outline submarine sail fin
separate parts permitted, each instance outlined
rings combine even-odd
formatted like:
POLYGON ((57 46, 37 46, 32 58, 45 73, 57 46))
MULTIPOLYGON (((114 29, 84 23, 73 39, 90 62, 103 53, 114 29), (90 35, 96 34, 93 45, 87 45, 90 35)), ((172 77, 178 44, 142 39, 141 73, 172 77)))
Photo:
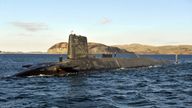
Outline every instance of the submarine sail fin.
POLYGON ((70 34, 69 36, 68 47, 67 58, 70 59, 74 59, 87 58, 88 56, 88 49, 87 38, 83 36, 74 34, 70 34))

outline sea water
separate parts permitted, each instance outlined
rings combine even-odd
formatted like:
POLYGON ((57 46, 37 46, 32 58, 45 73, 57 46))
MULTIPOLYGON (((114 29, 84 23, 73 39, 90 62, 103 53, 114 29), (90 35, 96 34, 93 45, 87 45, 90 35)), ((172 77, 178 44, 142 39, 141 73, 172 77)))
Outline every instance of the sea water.
MULTIPOLYGON (((96 108, 164 108, 192 108, 192 55, 180 55, 179 58, 180 63, 176 64, 161 66, 157 66, 144 68, 128 69, 120 69, 105 71, 94 71, 89 73, 79 74, 71 76, 63 77, 43 76, 29 77, 23 78, 15 77, 11 77, 15 74, 23 70, 22 66, 28 64, 34 64, 46 62, 53 62, 57 61, 60 56, 66 57, 66 55, 60 55, 36 54, 0 54, 0 108, 96 108)), ((164 60, 175 61, 175 55, 139 55, 142 57, 146 57, 160 60, 164 60)), ((129 57, 129 55, 118 55, 118 57, 129 57)))

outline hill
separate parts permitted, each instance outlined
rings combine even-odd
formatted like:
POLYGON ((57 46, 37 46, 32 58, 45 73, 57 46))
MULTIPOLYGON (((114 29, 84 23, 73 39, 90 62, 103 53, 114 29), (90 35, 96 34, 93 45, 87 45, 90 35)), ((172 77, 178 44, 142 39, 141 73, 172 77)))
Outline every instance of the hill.
MULTIPOLYGON (((112 46, 108 46, 100 43, 96 43, 90 42, 89 44, 88 42, 88 47, 90 55, 91 54, 96 54, 111 53, 132 53, 134 52, 130 52, 124 49, 121 49, 117 47, 112 46)), ((65 53, 65 54, 67 53, 67 49, 68 45, 67 42, 62 42, 58 43, 49 48, 47 52, 50 54, 61 54, 65 53)))
POLYGON ((131 44, 129 45, 113 45, 116 47, 127 50, 128 51, 134 52, 138 54, 192 54, 192 45, 174 45, 158 46, 145 45, 137 44, 131 44))

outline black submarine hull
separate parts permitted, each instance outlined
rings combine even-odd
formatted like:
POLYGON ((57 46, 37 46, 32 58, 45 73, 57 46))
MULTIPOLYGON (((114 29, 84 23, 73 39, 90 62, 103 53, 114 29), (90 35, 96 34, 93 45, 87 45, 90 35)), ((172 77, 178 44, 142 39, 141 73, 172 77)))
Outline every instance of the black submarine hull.
POLYGON ((19 77, 34 76, 44 75, 59 76, 65 76, 73 74, 75 74, 83 72, 88 72, 98 70, 108 70, 113 69, 128 68, 132 68, 145 67, 150 66, 167 64, 169 62, 167 61, 159 61, 147 58, 133 58, 129 59, 125 58, 102 58, 98 59, 95 58, 91 59, 81 59, 75 60, 69 59, 62 62, 48 63, 38 64, 35 66, 28 66, 27 69, 23 70, 23 71, 16 74, 15 76, 19 77))

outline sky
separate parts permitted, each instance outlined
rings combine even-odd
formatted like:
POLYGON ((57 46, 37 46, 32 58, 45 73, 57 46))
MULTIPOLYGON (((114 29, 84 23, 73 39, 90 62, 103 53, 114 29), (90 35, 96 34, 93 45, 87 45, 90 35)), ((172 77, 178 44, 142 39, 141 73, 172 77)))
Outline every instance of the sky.
POLYGON ((0 0, 0 51, 21 51, 25 52, 32 51, 41 51, 46 52, 49 47, 59 42, 67 42, 69 34, 73 31, 79 35, 87 36, 89 42, 94 42, 103 43, 109 45, 129 44, 136 43, 152 45, 173 45, 188 44, 192 45, 192 0, 0 0))

